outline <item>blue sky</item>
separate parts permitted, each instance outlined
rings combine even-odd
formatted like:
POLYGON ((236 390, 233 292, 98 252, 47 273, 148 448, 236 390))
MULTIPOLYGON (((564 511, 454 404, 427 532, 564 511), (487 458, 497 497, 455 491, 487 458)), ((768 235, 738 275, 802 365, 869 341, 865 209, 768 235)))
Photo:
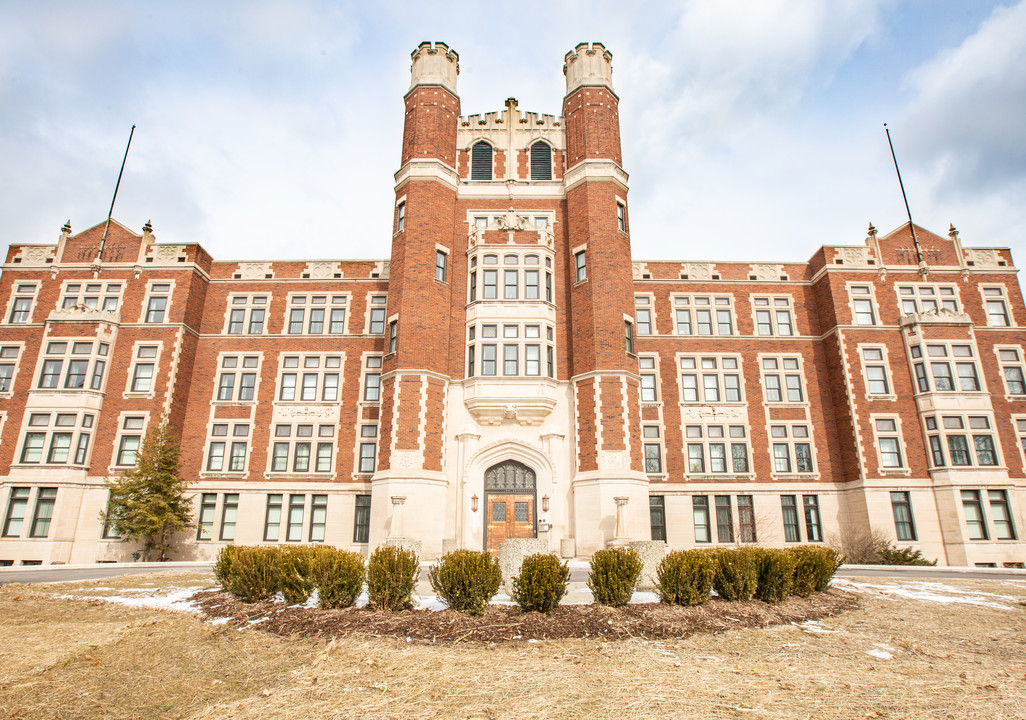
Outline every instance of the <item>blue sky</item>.
POLYGON ((76 232, 105 219, 130 125, 137 125, 114 216, 136 231, 149 219, 160 242, 200 241, 217 259, 389 257, 393 175, 398 166, 410 51, 422 40, 443 40, 460 53, 459 91, 464 114, 501 110, 506 97, 518 97, 520 109, 559 114, 563 95, 562 56, 580 41, 602 41, 614 54, 614 84, 620 97, 624 166, 631 176, 630 207, 636 259, 805 261, 820 244, 860 244, 870 221, 885 232, 906 220, 882 125, 890 125, 915 221, 943 235, 953 222, 967 245, 1011 247, 1022 265, 1026 256, 1026 2, 971 0, 688 0, 673 2, 563 2, 518 6, 452 2, 443 4, 285 1, 241 2, 50 1, 6 0, 0 8, 0 243, 53 242, 68 217, 76 232))

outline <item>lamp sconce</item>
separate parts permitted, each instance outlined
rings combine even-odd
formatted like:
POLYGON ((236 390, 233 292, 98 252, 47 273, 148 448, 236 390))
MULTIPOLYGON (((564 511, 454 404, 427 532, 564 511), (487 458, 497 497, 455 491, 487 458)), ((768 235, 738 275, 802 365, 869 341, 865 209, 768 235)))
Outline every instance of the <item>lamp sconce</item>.
POLYGON ((549 511, 549 502, 550 498, 547 494, 542 497, 542 509, 545 513, 549 511))
POLYGON ((471 506, 472 512, 478 512, 479 498, 475 493, 471 498, 471 506))

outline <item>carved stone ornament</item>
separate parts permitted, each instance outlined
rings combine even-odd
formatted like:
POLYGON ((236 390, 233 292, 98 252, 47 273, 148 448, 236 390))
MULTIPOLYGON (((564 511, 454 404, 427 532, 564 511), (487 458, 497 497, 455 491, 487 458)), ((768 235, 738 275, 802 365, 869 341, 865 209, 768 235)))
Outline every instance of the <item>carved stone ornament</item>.
POLYGON ((526 229, 526 218, 516 212, 511 208, 499 218, 500 230, 505 231, 520 231, 526 229))
POLYGON ((271 263, 247 262, 239 263, 238 271, 242 279, 250 280, 255 279, 264 279, 267 275, 272 273, 271 263))
POLYGON ((503 419, 507 421, 514 421, 517 419, 518 411, 516 404, 507 404, 504 408, 503 415, 503 419))
POLYGON ((376 263, 372 274, 377 274, 377 277, 381 279, 389 279, 390 261, 380 261, 376 263))
POLYGON ((155 256, 157 261, 164 264, 168 264, 176 262, 179 257, 184 254, 184 247, 177 245, 161 245, 156 247, 156 251, 155 256))
POLYGON ((688 276, 688 279, 695 280, 711 280, 713 273, 713 264, 709 263, 682 263, 681 268, 681 273, 688 276))
POLYGON ((627 453, 623 451, 601 451, 600 456, 602 461, 601 465, 602 469, 617 470, 625 469, 628 465, 627 453))
POLYGON ((421 465, 419 451, 403 450, 394 450, 391 455, 392 459, 392 467, 399 469, 414 469, 421 465))
POLYGON ((312 279, 333 279, 336 272, 340 272, 338 263, 334 263, 325 261, 307 263, 304 273, 312 279))
POLYGON ((642 279, 644 275, 649 274, 647 263, 639 262, 632 262, 632 277, 636 280, 642 279))
POLYGON ((92 308, 82 304, 65 308, 59 308, 50 312, 47 320, 54 321, 84 321, 95 322, 100 321, 105 322, 116 323, 120 323, 120 314, 116 311, 109 311, 96 308, 92 308))
POLYGON ((750 267, 750 274, 755 276, 758 281, 765 281, 778 280, 784 273, 782 265, 776 264, 752 264, 750 267))
POLYGON ((23 265, 41 265, 46 264, 45 260, 52 256, 56 246, 33 246, 22 248, 21 256, 23 265))
POLYGON ((747 412, 744 406, 689 405, 688 405, 682 405, 681 410, 682 421, 693 422, 715 421, 732 422, 746 422, 747 412))
POLYGON ((869 249, 865 247, 845 247, 836 249, 836 256, 843 260, 845 265, 860 267, 868 266, 868 261, 869 249))
POLYGON ((998 268, 999 257, 996 250, 988 248, 969 248, 964 250, 965 257, 967 261, 971 261, 976 268, 984 268, 991 269, 998 268))
POLYGON ((296 406, 280 406, 275 409, 275 417, 280 420, 301 420, 324 421, 333 421, 337 420, 339 413, 339 406, 335 405, 327 406, 317 406, 300 405, 296 406))

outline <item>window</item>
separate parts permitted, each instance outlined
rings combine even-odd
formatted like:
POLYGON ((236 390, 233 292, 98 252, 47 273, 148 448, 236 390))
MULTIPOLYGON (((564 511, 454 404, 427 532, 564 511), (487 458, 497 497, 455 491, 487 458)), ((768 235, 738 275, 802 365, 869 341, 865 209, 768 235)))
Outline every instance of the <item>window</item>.
POLYGON ((29 322, 37 286, 34 284, 17 284, 12 296, 8 318, 8 323, 15 324, 25 324, 29 322))
POLYGON ((949 463, 952 467, 995 466, 999 465, 990 417, 985 416, 942 415, 944 416, 927 416, 923 419, 931 452, 932 466, 942 467, 949 463), (945 450, 947 455, 945 463, 945 450))
POLYGON ((148 289, 144 319, 144 323, 163 323, 165 320, 165 315, 167 310, 171 289, 171 283, 151 283, 148 289))
POLYGON ((341 356, 303 355, 286 355, 281 357, 281 369, 278 380, 278 401, 283 402, 337 402, 339 398, 339 390, 341 363, 341 356))
POLYGON ((362 425, 360 436, 358 464, 358 473, 363 474, 372 474, 376 468, 377 435, 378 429, 376 425, 362 425))
POLYGON ((739 403, 743 401, 738 356, 685 356, 680 358, 682 399, 686 403, 739 403))
POLYGON ((663 471, 662 456, 662 446, 660 440, 660 429, 659 425, 644 425, 642 429, 643 435, 643 443, 645 470, 646 474, 661 474, 663 471))
POLYGON ((396 215, 396 233, 404 231, 405 223, 406 204, 404 200, 397 204, 396 215))
POLYGON ((544 326, 535 323, 506 323, 500 324, 484 323, 468 327, 467 377, 482 376, 496 376, 499 370, 498 356, 501 351, 502 359, 502 375, 508 377, 520 376, 537 377, 542 375, 543 348, 545 353, 545 372, 548 377, 553 377, 553 347, 554 331, 552 327, 544 326), (498 344, 500 333, 503 342, 498 344))
POLYGON ((882 396, 893 397, 889 377, 889 370, 883 347, 860 347, 867 395, 872 396, 882 396))
POLYGON ((1018 347, 1013 348, 998 348, 997 351, 1003 379, 1005 384, 1006 392, 1009 396, 1021 396, 1026 395, 1026 376, 1022 359, 1022 350, 1018 347))
POLYGON ((122 285, 118 283, 85 283, 76 282, 64 284, 60 307, 66 309, 77 307, 85 307, 95 310, 116 311, 118 307, 122 285))
POLYGON ((311 504, 309 542, 323 542, 325 537, 327 514, 327 495, 319 494, 311 495, 311 504))
POLYGON ((731 496, 726 495, 716 495, 715 500, 717 535, 717 540, 721 543, 730 543, 734 542, 734 530, 733 526, 731 496))
POLYGON ((978 392, 982 390, 980 378, 974 358, 973 346, 953 343, 930 343, 925 346, 926 357, 923 357, 923 346, 911 346, 910 351, 918 392, 978 392))
POLYGON ((781 499, 782 513, 784 532, 786 542, 801 542, 800 528, 796 503, 796 497, 793 495, 782 495, 781 499))
POLYGON ((239 494, 235 493, 223 494, 222 514, 219 538, 222 541, 233 541, 235 538, 235 533, 238 515, 239 494))
POLYGON ((447 262, 448 256, 446 252, 441 250, 436 250, 435 279, 440 282, 446 282, 447 278, 447 262))
MULTIPOLYGON (((479 300, 521 300, 537 302, 541 300, 541 288, 542 270, 540 264, 541 257, 534 251, 523 254, 507 253, 501 256, 502 271, 496 267, 500 262, 500 255, 488 254, 481 256, 482 270, 477 269, 477 257, 470 257, 470 264, 468 290, 468 302, 475 302, 479 300), (501 298, 499 292, 499 284, 500 276, 502 281, 501 298)), ((544 272, 546 301, 552 303, 551 288, 551 257, 545 257, 546 268, 544 272)))
POLYGON ((367 332, 370 334, 384 334, 385 330, 385 317, 387 296, 370 296, 370 307, 368 315, 368 327, 367 332))
POLYGON ((799 356, 781 356, 777 357, 763 357, 761 362, 763 383, 767 403, 803 403, 805 399, 803 387, 804 385, 799 356))
POLYGON ((674 296, 675 325, 677 335, 725 336, 734 334, 734 326, 732 306, 732 298, 728 296, 674 296))
POLYGON ((575 282, 581 282, 585 280, 587 276, 586 273, 586 250, 580 250, 574 254, 575 268, 575 282))
POLYGON ((952 312, 959 312, 959 304, 955 286, 915 285, 899 285, 897 289, 902 313, 907 315, 921 313, 935 313, 942 309, 952 312))
POLYGON ((633 355, 635 351, 633 322, 630 320, 624 320, 625 330, 625 344, 627 355, 633 355))
POLYGON ((101 342, 67 340, 69 341, 47 341, 37 387, 39 389, 80 390, 101 390, 109 345, 101 342))
POLYGON ((302 540, 302 536, 306 499, 305 495, 290 495, 289 500, 287 524, 286 537, 286 541, 291 542, 298 542, 302 540))
POLYGON ((69 465, 84 466, 87 458, 94 420, 94 415, 89 413, 31 412, 28 416, 19 462, 25 464, 69 465))
POLYGON ((983 512, 982 504, 979 490, 961 490, 961 496, 967 527, 969 540, 988 540, 989 536, 983 512))
POLYGON ((871 286, 865 285, 850 285, 848 289, 851 300, 854 321, 856 325, 870 326, 877 324, 871 286))
POLYGON ((369 542, 371 499, 371 495, 355 495, 355 502, 353 543, 365 544, 369 542))
POLYGON ((220 402, 251 402, 255 400, 256 392, 256 383, 259 372, 260 356, 232 356, 221 356, 221 370, 218 376, 216 400, 220 402))
POLYGON ((649 296, 635 296, 635 318, 637 325, 637 333, 640 335, 649 335, 653 334, 652 310, 650 306, 652 301, 649 296))
POLYGON ((217 493, 203 493, 197 518, 198 522, 197 536, 197 540, 211 540, 213 536, 214 518, 216 510, 217 497, 217 493))
POLYGON ((265 517, 265 527, 263 540, 266 542, 277 542, 280 536, 280 528, 282 517, 282 506, 283 494, 268 494, 265 517))
POLYGON ((1012 325, 1005 294, 1005 290, 1003 286, 981 287, 985 305, 988 325, 992 327, 1007 327, 1012 325))
POLYGON ((0 346, 0 393, 11 393, 13 389, 13 380, 20 352, 20 346, 14 345, 0 346))
POLYGON ((877 417, 872 420, 881 469, 900 469, 904 467, 901 436, 897 417, 877 417))
POLYGON ((650 497, 650 515, 651 537, 653 541, 661 541, 666 542, 667 538, 666 531, 665 508, 665 497, 654 495, 650 497))
POLYGON ((772 442, 772 450, 775 474, 810 473, 814 472, 812 449, 808 425, 794 424, 792 425, 770 425, 770 434, 772 442))
POLYGON ((809 542, 822 542, 822 533, 818 502, 818 496, 814 495, 803 495, 803 501, 806 533, 806 537, 809 542))
POLYGON ((695 542, 700 544, 707 543, 711 543, 710 517, 707 496, 692 496, 693 508, 693 518, 695 533, 695 542))
POLYGON ((8 501, 2 535, 4 537, 20 537, 27 511, 30 492, 30 487, 12 487, 8 501))
POLYGON ((336 334, 344 334, 347 297, 343 295, 334 296, 322 295, 290 295, 289 306, 285 331, 289 334, 309 334, 318 335, 327 333, 336 334))
POLYGON ((159 350, 159 345, 135 345, 128 392, 133 393, 150 393, 153 388, 153 377, 159 350))
POLYGON ((483 141, 479 141, 472 146, 471 153, 471 180, 489 180, 493 179, 492 147, 489 143, 483 141))
POLYGON ((330 473, 332 469, 332 462, 336 429, 334 425, 297 424, 275 424, 274 429, 270 472, 281 473, 287 472, 298 473, 330 473))
POLYGON ((687 475, 713 474, 747 474, 749 470, 747 432, 744 425, 733 425, 712 424, 708 425, 685 425, 685 434, 687 461, 687 475))
POLYGON ((909 542, 918 540, 913 519, 909 492, 890 492, 891 502, 897 540, 901 542, 909 542))
POLYGON ((390 354, 395 353, 397 349, 397 320, 391 320, 388 324, 388 344, 387 353, 390 354))
POLYGON ((546 143, 542 141, 537 141, 530 146, 530 180, 552 180, 552 151, 550 146, 546 143))
POLYGON ((210 472, 245 472, 250 428, 249 423, 213 423, 210 429, 210 438, 207 455, 206 470, 210 472))
POLYGON ((792 302, 790 296, 773 296, 769 297, 753 297, 752 302, 755 309, 755 316, 756 334, 762 336, 791 336, 796 334, 791 310, 792 302))
POLYGON ((363 377, 364 390, 363 391, 363 400, 367 402, 380 402, 380 372, 382 361, 382 357, 372 356, 368 356, 365 360, 365 369, 363 377))
POLYGON ((1017 538, 1010 510, 1007 491, 999 489, 989 489, 987 495, 995 540, 1016 540, 1017 538))
POLYGON ((115 465, 120 467, 135 466, 146 419, 142 416, 124 416, 121 421, 120 434, 118 441, 115 465))
POLYGON ((54 510, 57 493, 57 488, 48 488, 44 487, 37 490, 35 507, 29 537, 34 538, 46 538, 48 535, 54 510))
POLYGON ((639 357, 640 381, 640 396, 642 402, 649 402, 653 403, 658 401, 657 384, 657 376, 655 370, 655 363, 656 361, 654 357, 639 357))
POLYGON ((739 495, 737 498, 737 504, 740 541, 743 543, 757 543, 756 524, 753 502, 753 496, 749 495, 739 495))
POLYGON ((624 203, 618 201, 616 206, 617 222, 618 230, 623 233, 627 233, 626 207, 624 203))

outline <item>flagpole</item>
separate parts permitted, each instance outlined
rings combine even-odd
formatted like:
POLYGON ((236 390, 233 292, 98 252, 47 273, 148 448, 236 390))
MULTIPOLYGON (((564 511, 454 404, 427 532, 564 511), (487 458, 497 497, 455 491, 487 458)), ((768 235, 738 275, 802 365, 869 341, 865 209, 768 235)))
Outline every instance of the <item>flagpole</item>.
POLYGON ((130 134, 117 180, 112 200, 96 260, 98 265, 102 258, 102 256, 107 238, 109 226, 112 216, 113 210, 124 169, 135 127, 134 123, 131 127, 130 134))

